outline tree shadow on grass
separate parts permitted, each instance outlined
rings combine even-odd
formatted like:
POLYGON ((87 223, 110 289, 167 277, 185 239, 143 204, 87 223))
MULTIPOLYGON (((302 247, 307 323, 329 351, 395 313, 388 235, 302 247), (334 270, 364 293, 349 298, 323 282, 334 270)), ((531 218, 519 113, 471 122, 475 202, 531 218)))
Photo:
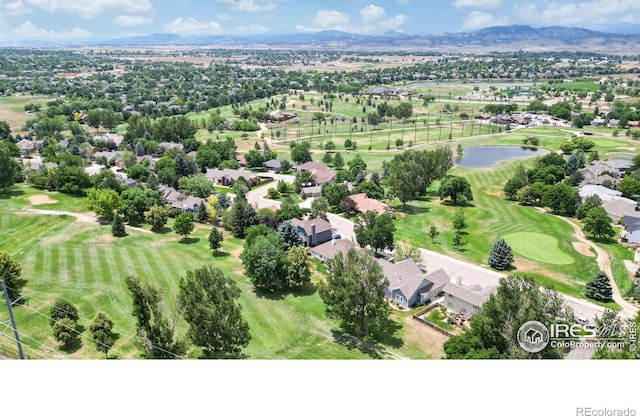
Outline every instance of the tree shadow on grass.
POLYGON ((195 237, 192 237, 188 238, 184 238, 179 241, 180 244, 184 244, 189 245, 198 243, 200 240, 200 238, 195 237))
POLYGON ((356 349, 362 353, 367 355, 371 358, 376 359, 382 359, 384 356, 384 350, 379 346, 363 340, 342 330, 337 330, 333 329, 331 331, 335 342, 340 345, 350 350, 356 349))
POLYGON ((10 199, 24 195, 26 193, 21 189, 9 189, 8 192, 4 193, 0 191, 0 200, 5 200, 10 199))
POLYGON ((74 336, 69 343, 63 346, 59 347, 61 351, 67 354, 71 354, 77 352, 82 346, 81 334, 85 331, 85 327, 81 325, 77 325, 74 329, 78 332, 74 336))
POLYGON ((402 212, 406 214, 415 215, 426 214, 432 211, 431 210, 430 208, 426 206, 422 206, 414 205, 410 203, 407 203, 407 205, 403 207, 403 205, 398 206, 397 211, 402 212))
POLYGON ((258 288, 254 286, 253 290, 256 296, 256 297, 265 299, 274 300, 281 300, 285 298, 288 292, 284 290, 280 289, 270 289, 258 288))
POLYGON ((302 287, 298 289, 295 289, 291 290, 291 294, 295 296, 296 297, 301 297, 310 296, 316 293, 317 291, 317 286, 310 282, 308 282, 302 287))
POLYGON ((173 231, 172 230, 170 227, 164 226, 163 227, 157 230, 153 230, 154 233, 164 235, 169 233, 173 231))
POLYGON ((230 256, 230 253, 222 251, 214 251, 213 253, 213 257, 216 258, 225 258, 230 256))

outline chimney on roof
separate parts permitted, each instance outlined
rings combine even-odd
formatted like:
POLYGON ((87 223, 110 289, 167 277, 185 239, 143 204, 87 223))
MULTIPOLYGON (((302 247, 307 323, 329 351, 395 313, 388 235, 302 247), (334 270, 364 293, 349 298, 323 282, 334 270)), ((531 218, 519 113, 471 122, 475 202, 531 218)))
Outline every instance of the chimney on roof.
POLYGON ((456 284, 460 286, 462 285, 462 275, 461 277, 460 275, 456 277, 456 284))
POLYGON ((316 245, 316 226, 313 222, 311 225, 311 234, 312 232, 311 239, 311 245, 314 246, 316 245))

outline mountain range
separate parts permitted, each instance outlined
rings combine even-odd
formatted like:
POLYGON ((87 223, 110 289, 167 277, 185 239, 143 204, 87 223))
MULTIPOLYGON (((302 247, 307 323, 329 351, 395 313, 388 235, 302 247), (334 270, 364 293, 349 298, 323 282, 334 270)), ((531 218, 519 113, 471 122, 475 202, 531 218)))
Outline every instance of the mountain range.
POLYGON ((422 50, 455 51, 550 51, 548 50, 633 53, 640 53, 640 28, 633 26, 621 26, 618 31, 623 33, 613 33, 616 27, 611 27, 602 32, 582 28, 557 26, 536 28, 525 25, 512 25, 510 26, 495 26, 473 31, 438 34, 413 34, 392 31, 381 35, 367 35, 333 30, 316 32, 248 35, 218 35, 185 37, 173 34, 162 33, 98 41, 87 41, 53 45, 45 42, 31 43, 21 42, 18 46, 117 47, 142 47, 163 46, 267 49, 314 49, 337 50, 422 50))

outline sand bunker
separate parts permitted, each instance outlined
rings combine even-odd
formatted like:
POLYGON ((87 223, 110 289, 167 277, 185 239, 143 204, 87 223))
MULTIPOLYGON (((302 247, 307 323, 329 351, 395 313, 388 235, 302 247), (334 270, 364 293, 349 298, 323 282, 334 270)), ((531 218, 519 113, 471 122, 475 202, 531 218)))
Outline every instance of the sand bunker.
POLYGON ((52 199, 47 195, 33 195, 28 198, 29 202, 33 205, 54 204, 58 202, 57 200, 52 199))
POLYGON ((581 254, 587 257, 595 257, 595 254, 592 252, 587 244, 582 242, 573 242, 573 246, 576 251, 581 254))

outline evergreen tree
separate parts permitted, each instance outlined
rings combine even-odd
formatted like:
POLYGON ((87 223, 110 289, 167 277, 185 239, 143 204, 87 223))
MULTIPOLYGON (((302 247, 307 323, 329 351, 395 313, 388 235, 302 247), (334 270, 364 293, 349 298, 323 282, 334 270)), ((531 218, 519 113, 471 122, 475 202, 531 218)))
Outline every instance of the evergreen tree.
POLYGON ((435 243, 435 239, 439 234, 439 232, 435 226, 431 226, 429 230, 429 235, 431 239, 432 243, 435 243))
POLYGON ((594 300, 602 302, 613 302, 613 292, 611 284, 609 278, 603 271, 599 271, 586 283, 585 290, 585 296, 594 300))
POLYGON ((205 223, 209 220, 210 216, 204 201, 201 201, 197 214, 197 221, 201 223, 205 223))
POLYGON ((286 220, 280 224, 277 230, 277 234, 284 240, 285 251, 288 251, 292 248, 296 246, 301 246, 303 242, 296 226, 292 224, 291 220, 286 220))
POLYGON ((112 235, 116 237, 121 237, 126 236, 126 232, 125 227, 122 216, 120 213, 116 213, 112 224, 112 235))
POLYGON ((489 265, 494 268, 498 270, 507 270, 511 265, 513 261, 513 255, 511 247, 507 243, 503 238, 499 238, 494 244, 489 255, 488 260, 489 265))

